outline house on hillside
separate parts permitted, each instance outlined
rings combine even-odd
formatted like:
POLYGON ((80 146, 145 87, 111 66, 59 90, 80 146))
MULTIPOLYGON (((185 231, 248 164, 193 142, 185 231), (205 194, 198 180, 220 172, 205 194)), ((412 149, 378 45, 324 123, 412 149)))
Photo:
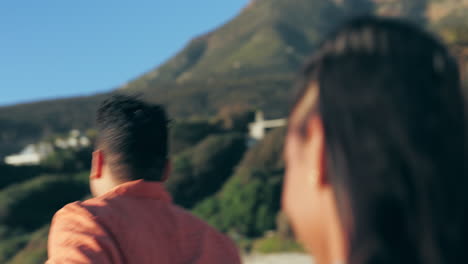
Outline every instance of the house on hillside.
POLYGON ((56 138, 54 142, 54 145, 59 148, 63 149, 76 148, 87 147, 91 145, 91 140, 81 132, 78 130, 71 130, 68 137, 66 138, 56 138))
POLYGON ((37 165, 47 157, 53 153, 57 149, 78 149, 88 147, 91 145, 91 140, 81 132, 78 130, 72 130, 66 138, 58 137, 53 140, 52 139, 52 143, 46 142, 42 142, 35 144, 31 144, 25 147, 20 153, 11 155, 4 158, 4 162, 7 164, 16 166, 27 165, 37 165))
POLYGON ((268 131, 275 128, 280 127, 286 126, 287 124, 287 118, 270 120, 265 120, 264 115, 262 111, 257 111, 255 115, 255 121, 249 124, 249 139, 247 143, 248 146, 251 146, 258 141, 262 140, 265 136, 268 131))
POLYGON ((51 144, 47 143, 41 143, 37 144, 31 144, 25 147, 20 153, 12 155, 5 157, 5 163, 11 165, 15 166, 28 165, 36 165, 40 164, 41 160, 42 160, 53 152, 53 148, 51 144))

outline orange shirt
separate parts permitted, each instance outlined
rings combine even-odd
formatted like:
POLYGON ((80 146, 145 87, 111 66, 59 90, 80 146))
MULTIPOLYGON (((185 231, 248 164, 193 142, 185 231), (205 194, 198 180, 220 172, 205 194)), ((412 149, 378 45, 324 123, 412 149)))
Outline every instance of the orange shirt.
POLYGON ((171 198, 164 188, 161 183, 138 180, 120 185, 104 195, 82 202, 71 203, 57 212, 53 219, 49 236, 48 252, 50 257, 46 264, 70 263, 77 264, 88 263, 111 264, 198 264, 235 264, 240 263, 238 252, 233 243, 226 237, 196 217, 171 203, 171 198))

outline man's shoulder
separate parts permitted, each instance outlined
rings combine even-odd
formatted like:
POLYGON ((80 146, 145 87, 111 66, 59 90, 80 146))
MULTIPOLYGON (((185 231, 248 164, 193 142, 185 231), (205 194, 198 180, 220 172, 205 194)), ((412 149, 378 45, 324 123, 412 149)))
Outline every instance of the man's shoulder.
POLYGON ((56 229, 59 230, 65 229, 70 230, 92 226, 97 225, 96 218, 87 208, 82 206, 81 202, 74 202, 69 204, 68 204, 61 209, 56 212, 52 220, 51 227, 52 230, 56 229))
POLYGON ((101 196, 95 197, 85 200, 81 202, 77 202, 70 204, 74 207, 78 207, 87 212, 91 217, 96 218, 112 218, 117 215, 121 215, 122 206, 120 205, 124 203, 125 197, 115 195, 111 193, 107 194, 101 196))
MULTIPOLYGON (((238 261, 238 253, 234 243, 227 237, 210 225, 190 212, 174 204, 165 202, 160 204, 156 210, 162 210, 154 213, 156 219, 158 219, 157 224, 147 227, 148 231, 152 228, 160 229, 162 228, 170 233, 170 237, 176 240, 180 245, 181 250, 180 254, 188 259, 192 256, 199 255, 201 251, 205 257, 214 258, 218 256, 219 258, 237 260, 228 263, 241 263, 238 261)), ((127 211, 119 211, 122 207, 121 200, 109 199, 105 197, 97 197, 81 202, 75 202, 67 205, 57 212, 53 222, 53 229, 56 236, 63 232, 63 230, 81 230, 86 233, 92 233, 97 235, 101 235, 105 232, 110 232, 120 241, 127 241, 126 236, 134 226, 139 226, 128 220, 128 216, 127 211)), ((143 218, 135 218, 137 221, 143 218)), ((136 214, 132 214, 133 219, 136 214)))
POLYGON ((145 210, 154 211, 155 215, 159 218, 163 217, 175 227, 179 230, 183 230, 185 234, 196 233, 209 233, 222 235, 216 229, 200 218, 189 211, 170 202, 164 202, 158 203, 158 208, 148 208, 144 209, 135 202, 141 202, 141 200, 135 200, 131 197, 111 195, 104 195, 84 200, 86 201, 79 201, 68 204, 61 209, 56 213, 55 218, 70 218, 77 217, 99 222, 104 225, 108 220, 112 222, 112 225, 120 223, 124 220, 139 214, 136 210, 140 211, 145 210), (134 209, 136 214, 131 214, 134 209))
POLYGON ((102 219, 112 217, 114 209, 107 206, 105 202, 100 199, 93 198, 83 201, 76 201, 68 204, 63 207, 54 214, 53 222, 57 221, 61 221, 76 222, 76 223, 83 222, 96 222, 96 224, 102 224, 102 219))
POLYGON ((74 215, 80 215, 86 217, 92 218, 93 216, 82 204, 82 202, 78 201, 74 202, 73 202, 66 205, 62 208, 56 212, 55 216, 74 215))
POLYGON ((81 201, 76 201, 68 204, 56 212, 55 217, 74 216, 80 216, 85 218, 94 219, 99 215, 101 211, 109 211, 105 208, 108 208, 108 202, 106 197, 96 197, 81 201))

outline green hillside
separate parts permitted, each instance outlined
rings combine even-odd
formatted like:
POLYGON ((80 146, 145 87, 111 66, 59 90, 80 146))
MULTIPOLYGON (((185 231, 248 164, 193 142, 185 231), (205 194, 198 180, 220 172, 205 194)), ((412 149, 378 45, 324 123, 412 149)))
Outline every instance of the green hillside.
MULTIPOLYGON (((459 43, 466 45, 464 30, 468 25, 461 2, 456 0, 433 0, 428 4, 424 1, 378 0, 376 5, 367 0, 348 0, 341 4, 339 0, 253 0, 237 17, 209 33, 195 38, 181 51, 161 65, 116 90, 121 93, 141 93, 146 99, 166 105, 173 118, 209 117, 225 111, 256 109, 263 109, 268 117, 277 117, 286 115, 291 97, 294 77, 307 55, 311 53, 318 44, 322 36, 345 18, 374 8, 376 13, 387 15, 402 15, 409 16, 415 21, 421 22, 421 16, 428 14, 431 28, 439 32, 451 43, 457 42, 456 53, 464 58, 464 46, 460 47, 459 43)), ((63 133, 74 128, 85 130, 93 125, 93 117, 96 106, 108 93, 94 96, 45 101, 0 108, 0 158, 7 154, 18 151, 27 144, 57 133, 63 133)))
POLYGON ((107 95, 101 94, 93 96, 83 97, 43 101, 0 108, 0 162, 4 155, 14 153, 18 151, 24 146, 28 144, 34 143, 43 138, 57 134, 67 133, 72 129, 79 129, 83 131, 94 126, 94 121, 93 117, 99 102, 103 100, 107 95))
POLYGON ((195 80, 203 80, 221 78, 230 79, 240 77, 289 73, 293 73, 302 62, 305 56, 309 54, 321 35, 321 15, 323 10, 330 8, 332 4, 329 0, 317 0, 313 1, 303 0, 269 0, 267 1, 253 1, 234 19, 214 31, 194 39, 179 53, 166 63, 131 82, 121 89, 140 89, 170 82, 185 83, 195 80))
MULTIPOLYGON (((234 19, 209 33, 193 39, 184 49, 159 67, 133 80, 115 92, 142 93, 146 99, 166 105, 172 117, 179 118, 214 116, 220 112, 261 108, 270 116, 284 116, 287 112, 291 86, 294 75, 305 58, 316 46, 321 36, 335 24, 342 11, 330 0, 258 0, 252 2, 234 19)), ((97 104, 106 94, 87 97, 53 100, 0 108, 0 158, 7 154, 18 151, 27 144, 55 133, 62 133, 73 128, 86 129, 93 125, 93 115, 97 104)))

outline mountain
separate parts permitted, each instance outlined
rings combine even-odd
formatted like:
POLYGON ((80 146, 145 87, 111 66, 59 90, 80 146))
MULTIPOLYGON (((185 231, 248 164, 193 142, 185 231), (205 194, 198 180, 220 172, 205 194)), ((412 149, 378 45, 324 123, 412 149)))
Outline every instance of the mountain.
POLYGON ((166 82, 186 83, 195 80, 201 80, 221 78, 230 79, 239 77, 295 73, 304 60, 311 52, 329 28, 340 22, 340 18, 349 13, 353 15, 365 13, 372 9, 377 13, 384 15, 399 15, 407 17, 416 22, 427 14, 433 23, 440 19, 459 11, 460 6, 468 6, 468 1, 452 0, 412 0, 408 1, 394 0, 360 0, 331 1, 327 0, 259 0, 251 2, 236 18, 212 32, 205 34, 194 39, 179 53, 167 62, 126 85, 121 89, 139 89, 143 87, 152 86, 166 82))
POLYGON ((225 78, 229 79, 250 76, 294 73, 305 57, 310 52, 321 36, 320 32, 321 12, 334 4, 327 0, 316 0, 312 1, 304 0, 260 0, 251 2, 236 18, 215 30, 192 40, 186 47, 169 61, 126 85, 123 89, 140 89, 146 86, 152 86, 166 82, 186 83, 195 80, 202 80, 218 78, 225 78))
POLYGON ((287 114, 290 100, 294 93, 293 83, 294 77, 307 55, 312 53, 322 37, 343 19, 357 13, 356 7, 362 6, 363 10, 373 6, 378 14, 389 15, 405 14, 420 22, 421 14, 429 14, 430 28, 443 34, 444 38, 454 45, 461 62, 466 63, 466 30, 468 23, 466 19, 468 0, 436 0, 428 1, 377 0, 369 5, 369 0, 253 0, 235 18, 211 32, 195 38, 182 50, 166 62, 131 81, 114 92, 85 97, 45 101, 6 107, 0 107, 0 158, 44 137, 78 128, 84 130, 93 126, 93 116, 98 102, 112 93, 141 93, 144 99, 165 105, 173 118, 209 118, 216 115, 262 108, 268 117, 281 117, 287 114))
MULTIPOLYGON (((215 30, 192 40, 184 49, 162 65, 130 82, 115 92, 142 93, 145 99, 166 105, 172 117, 214 116, 221 111, 227 112, 242 109, 260 108, 275 116, 284 116, 288 108, 284 103, 289 96, 293 75, 305 57, 315 46, 320 36, 320 11, 334 5, 327 0, 257 0, 250 3, 236 18, 215 30)), ((0 158, 7 154, 18 151, 27 144, 34 142, 40 138, 58 133, 63 133, 75 128, 82 129, 92 127, 94 112, 99 101, 111 93, 94 96, 44 101, 0 108, 0 158)))

